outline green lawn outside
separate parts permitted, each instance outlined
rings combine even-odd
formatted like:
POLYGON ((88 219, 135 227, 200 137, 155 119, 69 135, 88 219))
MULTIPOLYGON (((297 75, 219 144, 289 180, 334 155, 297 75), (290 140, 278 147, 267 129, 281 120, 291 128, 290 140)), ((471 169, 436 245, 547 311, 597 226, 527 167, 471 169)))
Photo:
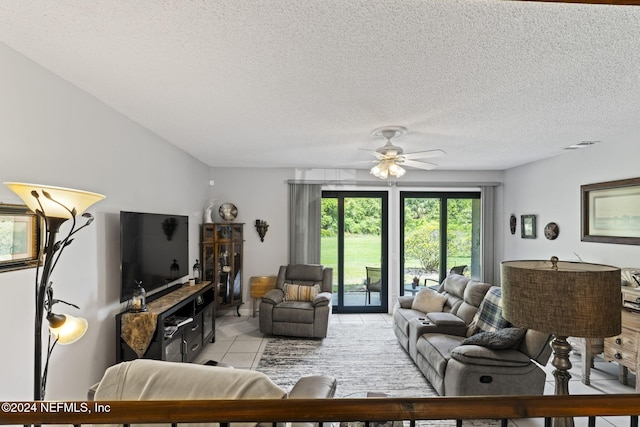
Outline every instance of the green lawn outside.
MULTIPOLYGON (((345 251, 349 254, 353 254, 345 256, 345 269, 344 273, 345 281, 345 286, 363 286, 366 276, 365 266, 379 266, 381 258, 380 249, 380 237, 373 235, 347 235, 345 238, 345 251)), ((337 269, 337 237, 322 237, 321 244, 321 263, 325 266, 337 269)), ((419 263, 415 260, 408 260, 407 267, 418 267, 419 263)))
MULTIPOLYGON (((363 286, 366 276, 365 266, 379 266, 381 257, 380 254, 380 237, 373 235, 345 235, 345 251, 349 254, 353 254, 345 256, 345 269, 344 273, 345 281, 345 285, 349 288, 357 288, 363 286)), ((327 267, 331 267, 337 270, 337 237, 321 237, 321 264, 327 267)), ((408 259, 405 263, 405 269, 419 269, 419 262, 416 260, 408 259)), ((448 260, 456 265, 468 263, 468 258, 455 258, 448 260)), ((405 284, 411 283, 412 274, 405 274, 405 284)))
MULTIPOLYGON (((365 266, 379 266, 381 257, 380 242, 380 237, 372 235, 345 235, 345 253, 346 251, 344 271, 345 285, 362 285, 366 277, 365 266)), ((321 244, 321 263, 325 266, 337 269, 337 238, 333 237, 322 237, 321 244)))

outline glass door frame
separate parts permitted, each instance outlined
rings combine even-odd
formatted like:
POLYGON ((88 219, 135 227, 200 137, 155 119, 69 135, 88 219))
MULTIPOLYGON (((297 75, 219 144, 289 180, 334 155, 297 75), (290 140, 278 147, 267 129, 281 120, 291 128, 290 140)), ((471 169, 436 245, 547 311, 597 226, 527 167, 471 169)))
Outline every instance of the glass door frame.
MULTIPOLYGON (((453 199, 475 199, 482 200, 480 191, 401 191, 399 196, 400 228, 399 232, 400 248, 400 262, 399 281, 400 295, 404 295, 404 290, 405 250, 404 246, 405 242, 405 219, 404 215, 405 203, 405 199, 409 198, 440 199, 440 230, 447 230, 447 201, 453 199)), ((442 282, 448 273, 446 266, 447 264, 447 232, 439 232, 440 242, 439 276, 439 283, 442 282)), ((480 227, 482 227, 482 221, 480 221, 480 227)))
POLYGON ((350 191, 322 190, 322 198, 338 198, 338 272, 337 277, 334 271, 334 281, 337 281, 338 289, 337 295, 333 294, 333 299, 337 298, 337 304, 333 304, 333 312, 338 313, 388 313, 388 249, 389 235, 388 224, 388 213, 389 195, 388 191, 350 191), (380 198, 382 203, 381 212, 381 258, 380 262, 382 278, 380 297, 380 305, 360 305, 344 306, 344 299, 344 198, 359 198, 380 198))

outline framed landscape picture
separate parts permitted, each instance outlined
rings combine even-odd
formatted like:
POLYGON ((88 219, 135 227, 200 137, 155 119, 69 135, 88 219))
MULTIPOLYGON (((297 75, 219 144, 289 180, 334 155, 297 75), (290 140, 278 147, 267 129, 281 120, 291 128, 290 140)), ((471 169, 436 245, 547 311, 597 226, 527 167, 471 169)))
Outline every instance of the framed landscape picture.
POLYGON ((581 241, 640 245, 640 178, 634 178, 586 185, 581 185, 581 241))
POLYGON ((36 267, 39 261, 40 250, 41 246, 41 219, 33 212, 29 210, 27 206, 21 205, 13 205, 0 203, 0 272, 27 268, 36 267))

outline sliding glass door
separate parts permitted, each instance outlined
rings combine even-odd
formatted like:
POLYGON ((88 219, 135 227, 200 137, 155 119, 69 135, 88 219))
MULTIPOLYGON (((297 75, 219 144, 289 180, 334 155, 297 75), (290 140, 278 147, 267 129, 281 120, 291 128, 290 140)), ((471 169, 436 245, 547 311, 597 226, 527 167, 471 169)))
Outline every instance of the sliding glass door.
POLYGON ((426 286, 437 286, 450 271, 473 277, 480 277, 480 229, 481 221, 480 192, 465 192, 461 193, 451 192, 401 192, 401 267, 400 294, 414 294, 426 286))
POLYGON ((333 308, 335 312, 387 312, 387 264, 386 260, 387 248, 387 192, 334 192, 324 191, 322 202, 321 249, 321 264, 334 269, 333 288, 334 286, 333 308))

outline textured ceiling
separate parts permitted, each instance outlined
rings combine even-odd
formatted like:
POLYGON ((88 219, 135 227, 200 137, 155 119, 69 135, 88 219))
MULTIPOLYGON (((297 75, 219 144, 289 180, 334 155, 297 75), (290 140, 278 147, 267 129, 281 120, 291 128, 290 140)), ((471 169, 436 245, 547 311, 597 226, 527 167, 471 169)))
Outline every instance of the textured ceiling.
POLYGON ((408 134, 393 141, 409 152, 441 148, 449 155, 433 160, 442 169, 504 169, 562 153, 565 146, 587 140, 600 140, 603 144, 636 139, 639 133, 640 101, 640 7, 600 5, 473 0, 0 0, 0 41, 82 89, 153 132, 213 166, 251 166, 317 168, 368 167, 371 156, 361 149, 375 149, 384 142, 369 135, 372 129, 386 125, 408 126, 408 134))

